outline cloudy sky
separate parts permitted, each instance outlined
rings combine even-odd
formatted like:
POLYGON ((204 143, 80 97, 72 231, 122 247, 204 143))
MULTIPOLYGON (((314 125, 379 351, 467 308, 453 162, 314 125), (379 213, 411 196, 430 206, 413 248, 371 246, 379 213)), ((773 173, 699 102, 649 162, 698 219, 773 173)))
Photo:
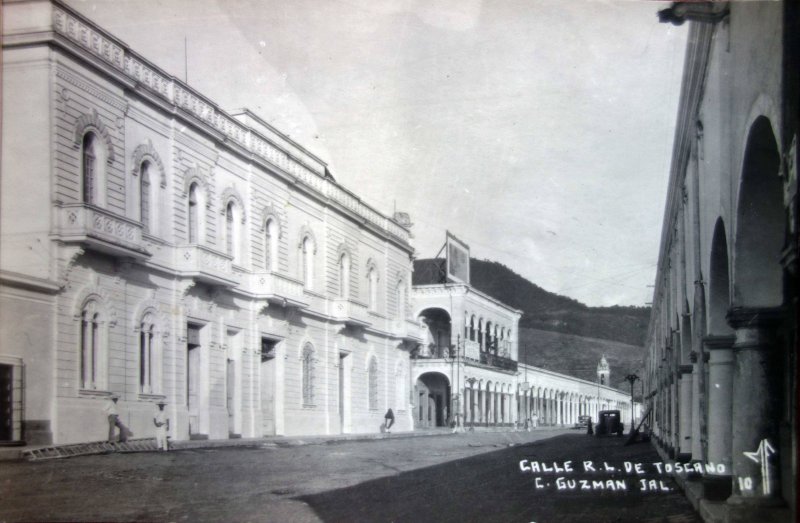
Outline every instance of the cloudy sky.
POLYGON ((326 161, 337 180, 383 212, 404 211, 411 215, 418 258, 435 256, 448 229, 470 245, 473 257, 499 261, 541 286, 592 305, 643 304, 651 300, 658 248, 687 29, 658 23, 656 12, 669 4, 649 1, 445 0, 67 0, 73 6, 170 73, 183 78, 187 40, 188 83, 227 109, 248 107, 326 161))

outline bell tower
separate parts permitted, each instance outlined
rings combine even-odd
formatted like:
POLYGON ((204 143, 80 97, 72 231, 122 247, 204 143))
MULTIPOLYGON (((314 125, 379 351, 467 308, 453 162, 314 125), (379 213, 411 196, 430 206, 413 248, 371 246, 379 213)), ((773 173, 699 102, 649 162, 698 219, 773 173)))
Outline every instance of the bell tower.
POLYGON ((597 366, 597 382, 602 385, 610 386, 610 368, 608 363, 604 354, 597 366))

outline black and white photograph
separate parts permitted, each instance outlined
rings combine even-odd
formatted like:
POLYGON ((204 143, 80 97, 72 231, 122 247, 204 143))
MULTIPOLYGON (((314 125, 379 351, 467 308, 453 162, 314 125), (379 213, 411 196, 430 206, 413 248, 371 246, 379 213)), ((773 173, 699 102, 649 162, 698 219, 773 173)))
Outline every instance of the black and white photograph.
POLYGON ((798 521, 798 249, 797 141, 800 130, 800 4, 787 0, 0 0, 0 522, 514 522, 777 523, 798 521))

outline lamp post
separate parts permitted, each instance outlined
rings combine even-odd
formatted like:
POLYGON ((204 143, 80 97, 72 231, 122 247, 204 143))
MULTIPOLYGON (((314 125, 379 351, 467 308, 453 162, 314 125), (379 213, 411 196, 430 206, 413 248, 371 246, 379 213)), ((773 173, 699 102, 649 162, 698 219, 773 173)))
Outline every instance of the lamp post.
MULTIPOLYGON (((525 430, 529 430, 529 412, 530 408, 528 394, 528 390, 530 385, 527 379, 527 367, 526 363, 523 363, 524 371, 525 376, 524 381, 521 385, 524 401, 522 402, 523 406, 523 409, 517 409, 520 410, 524 410, 523 414, 524 420, 524 426, 525 430)), ((525 353, 527 356, 527 348, 525 348, 525 353)))
POLYGON ((640 380, 640 377, 634 373, 626 375, 625 380, 629 382, 631 390, 631 432, 633 429, 635 412, 634 409, 634 398, 633 391, 634 383, 638 380, 640 380))
MULTIPOLYGON (((471 413, 472 413, 472 424, 469 429, 471 433, 474 431, 474 427, 476 422, 474 412, 475 403, 474 400, 475 391, 474 386, 475 382, 480 381, 474 377, 470 377, 466 378, 465 382, 469 383, 471 392, 470 397, 470 404, 468 405, 471 413)), ((480 404, 478 404, 478 411, 479 409, 478 417, 480 418, 481 413, 480 408, 480 404)))
POLYGON ((460 370, 460 362, 461 342, 460 335, 458 335, 455 347, 455 355, 452 355, 452 359, 455 366, 455 371, 451 374, 451 378, 454 377, 453 381, 455 390, 452 396, 452 403, 451 407, 454 418, 454 423, 453 432, 460 432, 463 430, 463 426, 461 408, 461 393, 460 370))

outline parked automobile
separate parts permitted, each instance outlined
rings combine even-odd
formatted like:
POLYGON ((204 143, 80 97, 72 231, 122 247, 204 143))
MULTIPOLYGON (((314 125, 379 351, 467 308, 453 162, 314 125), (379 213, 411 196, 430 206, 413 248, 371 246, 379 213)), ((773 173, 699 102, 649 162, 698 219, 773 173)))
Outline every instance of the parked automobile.
POLYGON ((591 419, 591 416, 587 415, 580 415, 575 423, 575 424, 573 428, 578 429, 586 429, 591 419))
POLYGON ((622 436, 624 432, 624 426, 621 420, 620 410, 607 410, 598 412, 598 419, 594 429, 597 436, 615 434, 618 436, 622 436))

